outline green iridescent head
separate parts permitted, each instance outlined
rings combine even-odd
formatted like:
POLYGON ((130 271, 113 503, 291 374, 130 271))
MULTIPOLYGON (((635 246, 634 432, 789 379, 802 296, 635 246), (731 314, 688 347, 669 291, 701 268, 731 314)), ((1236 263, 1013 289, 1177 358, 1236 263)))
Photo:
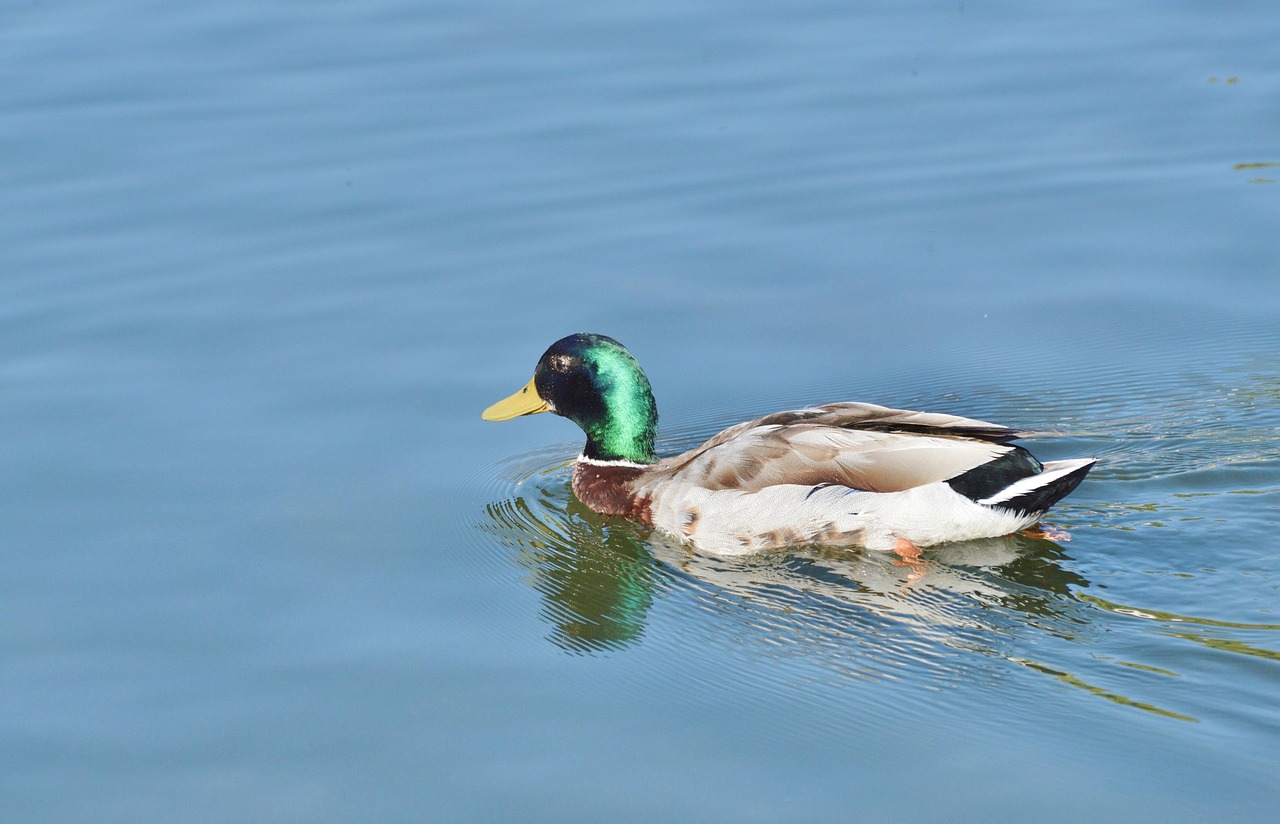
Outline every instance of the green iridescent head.
POLYGON ((588 436, 583 453, 586 457, 601 460, 626 460, 646 464, 655 462, 654 445, 658 415, 650 384, 639 364, 626 348, 612 338, 590 333, 580 333, 565 337, 553 344, 543 355, 536 366, 533 379, 520 391, 485 410, 483 417, 487 420, 504 420, 523 415, 549 411, 575 421, 588 436))

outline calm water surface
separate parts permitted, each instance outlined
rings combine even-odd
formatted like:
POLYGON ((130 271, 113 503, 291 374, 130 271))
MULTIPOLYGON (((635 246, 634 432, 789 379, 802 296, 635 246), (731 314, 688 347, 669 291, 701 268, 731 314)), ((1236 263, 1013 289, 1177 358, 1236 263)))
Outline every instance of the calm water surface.
POLYGON ((1280 208, 1280 15, 1274 3, 832 3, 253 3, 125 2, 14 5, 0 27, 0 415, 6 436, 0 449, 0 811, 19 822, 252 821, 1272 821, 1280 794, 1280 208), (582 509, 567 490, 578 430, 553 416, 486 425, 479 410, 523 384, 548 343, 578 329, 606 332, 629 345, 649 371, 663 415, 662 449, 675 452, 749 415, 849 398, 964 414, 1045 432, 1028 443, 1044 459, 1097 454, 1103 463, 1051 519, 1071 540, 1000 539, 932 549, 918 581, 881 554, 819 549, 717 561, 582 509))

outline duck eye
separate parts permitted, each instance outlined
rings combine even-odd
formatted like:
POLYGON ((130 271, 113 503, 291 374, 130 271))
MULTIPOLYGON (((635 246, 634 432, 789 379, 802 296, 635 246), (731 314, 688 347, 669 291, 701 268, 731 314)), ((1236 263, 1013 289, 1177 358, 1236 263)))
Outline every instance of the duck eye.
POLYGON ((558 372, 566 372, 570 370, 574 363, 574 359, 571 355, 556 355, 551 358, 551 365, 553 369, 558 372))

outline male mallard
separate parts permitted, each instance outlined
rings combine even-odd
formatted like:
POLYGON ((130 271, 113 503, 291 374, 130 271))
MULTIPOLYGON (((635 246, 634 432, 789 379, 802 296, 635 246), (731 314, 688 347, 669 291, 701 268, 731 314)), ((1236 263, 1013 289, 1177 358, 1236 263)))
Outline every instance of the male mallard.
POLYGON ((950 415, 892 409, 865 403, 838 403, 778 413, 728 428, 697 448, 659 461, 654 452, 657 412, 649 381, 629 350, 604 335, 581 333, 560 339, 543 354, 528 385, 484 411, 483 418, 492 422, 550 410, 581 426, 588 440, 573 469, 572 491, 586 506, 602 514, 629 517, 717 554, 739 554, 777 547, 810 543, 856 545, 917 555, 919 546, 1005 535, 1035 524, 1049 507, 1074 490, 1096 461, 1092 458, 1041 463, 1022 447, 1008 444, 1020 434, 1004 426, 950 415))

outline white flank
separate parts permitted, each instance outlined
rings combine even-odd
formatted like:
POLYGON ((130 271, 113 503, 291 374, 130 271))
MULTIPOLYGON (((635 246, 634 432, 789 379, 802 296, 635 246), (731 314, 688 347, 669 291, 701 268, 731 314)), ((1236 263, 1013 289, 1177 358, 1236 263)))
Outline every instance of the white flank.
POLYGON ((655 527, 715 555, 736 555, 807 542, 859 545, 876 550, 892 550, 899 537, 921 546, 1005 535, 1032 524, 1037 516, 983 506, 953 491, 948 484, 939 482, 895 493, 871 493, 835 485, 816 488, 798 485, 777 485, 753 492, 672 487, 655 489, 653 517, 655 527))

